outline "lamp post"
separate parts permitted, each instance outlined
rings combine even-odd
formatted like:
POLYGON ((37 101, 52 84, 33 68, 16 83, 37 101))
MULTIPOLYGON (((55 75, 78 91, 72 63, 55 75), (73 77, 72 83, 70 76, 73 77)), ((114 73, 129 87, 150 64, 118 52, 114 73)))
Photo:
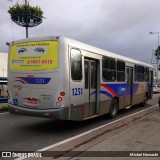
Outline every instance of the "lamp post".
POLYGON ((26 1, 28 0, 25 0, 25 3, 21 5, 18 4, 18 3, 13 6, 9 8, 8 13, 10 14, 12 21, 16 23, 18 25, 26 28, 26 38, 28 38, 28 28, 30 27, 34 27, 42 23, 42 18, 44 18, 43 16, 43 12, 39 6, 34 7, 30 6, 28 2, 26 1))
POLYGON ((157 73, 156 82, 158 85, 158 77, 159 63, 159 34, 160 32, 149 32, 149 34, 157 34, 158 36, 158 42, 157 55, 157 73))
MULTIPOLYGON (((27 23, 26 26, 26 38, 28 38, 28 25, 27 23)), ((25 0, 25 4, 27 4, 27 0, 25 0)), ((26 22, 28 23, 28 14, 27 17, 27 21, 26 22)))

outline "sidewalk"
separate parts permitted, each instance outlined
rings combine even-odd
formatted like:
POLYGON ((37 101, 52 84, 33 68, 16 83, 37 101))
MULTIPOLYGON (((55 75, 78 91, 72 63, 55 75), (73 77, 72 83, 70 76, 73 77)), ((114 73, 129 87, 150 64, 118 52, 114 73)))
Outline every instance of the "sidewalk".
MULTIPOLYGON (((111 124, 104 126, 89 133, 87 133, 77 138, 49 149, 48 151, 42 152, 42 156, 46 156, 41 158, 37 158, 37 159, 45 160, 43 159, 51 160, 55 159, 62 160, 70 159, 75 160, 99 160, 103 159, 112 160, 133 160, 131 159, 137 160, 141 159, 150 160, 156 160, 160 159, 160 115, 160 110, 158 106, 156 106, 142 112, 129 116, 111 124), (158 155, 159 157, 142 157, 140 156, 136 157, 132 157, 134 153, 134 156, 138 152, 139 154, 147 152, 145 151, 152 151, 158 155), (104 157, 107 155, 115 154, 115 157, 104 157), (117 151, 115 152, 105 152, 107 151, 117 151), (131 157, 125 155, 130 155, 131 152, 131 157), (127 150, 129 152, 123 152, 127 150)), ((33 158, 27 158, 31 160, 33 158)))

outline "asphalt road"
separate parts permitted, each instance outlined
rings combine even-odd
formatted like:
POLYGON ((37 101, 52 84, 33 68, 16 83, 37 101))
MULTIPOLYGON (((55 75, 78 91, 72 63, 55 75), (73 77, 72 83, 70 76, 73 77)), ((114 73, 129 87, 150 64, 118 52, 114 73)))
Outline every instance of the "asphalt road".
POLYGON ((153 105, 157 104, 159 94, 155 94, 152 100, 148 101, 148 105, 145 108, 140 106, 135 106, 130 109, 120 111, 116 119, 110 119, 106 116, 102 116, 97 118, 86 121, 79 122, 63 121, 57 121, 50 119, 41 118, 24 116, 19 115, 15 115, 8 113, 0 114, 0 150, 3 151, 35 151, 56 143, 66 139, 77 135, 89 130, 105 124, 133 113, 137 112, 153 105))

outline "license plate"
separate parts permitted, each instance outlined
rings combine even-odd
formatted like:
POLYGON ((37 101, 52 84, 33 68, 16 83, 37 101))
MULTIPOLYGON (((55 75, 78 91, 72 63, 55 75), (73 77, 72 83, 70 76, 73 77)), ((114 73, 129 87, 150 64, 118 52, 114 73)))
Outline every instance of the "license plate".
POLYGON ((34 98, 29 98, 28 100, 27 98, 27 103, 33 104, 37 104, 38 102, 38 100, 34 98))

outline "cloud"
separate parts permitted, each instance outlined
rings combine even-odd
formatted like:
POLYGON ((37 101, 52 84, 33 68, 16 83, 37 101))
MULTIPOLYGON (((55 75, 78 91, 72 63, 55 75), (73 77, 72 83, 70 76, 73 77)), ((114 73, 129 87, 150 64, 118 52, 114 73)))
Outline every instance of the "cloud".
MULTIPOLYGON (((148 32, 151 31, 159 31, 160 26, 159 21, 160 9, 159 11, 160 1, 158 0, 133 0, 74 0, 53 0, 30 0, 30 5, 39 5, 44 12, 44 16, 47 19, 43 19, 43 23, 37 27, 29 29, 29 36, 33 37, 49 35, 55 35, 66 36, 103 49, 110 51, 132 58, 146 62, 150 64, 151 58, 151 53, 153 48, 154 50, 157 46, 157 35, 149 35, 148 32)), ((0 49, 1 52, 7 52, 7 47, 5 44, 6 41, 11 41, 25 37, 25 28, 20 27, 15 24, 11 21, 7 12, 9 5, 13 5, 7 1, 1 0, 0 12, 1 16, 0 34, 1 38, 0 49)), ((16 1, 14 0, 14 4, 16 1)))

